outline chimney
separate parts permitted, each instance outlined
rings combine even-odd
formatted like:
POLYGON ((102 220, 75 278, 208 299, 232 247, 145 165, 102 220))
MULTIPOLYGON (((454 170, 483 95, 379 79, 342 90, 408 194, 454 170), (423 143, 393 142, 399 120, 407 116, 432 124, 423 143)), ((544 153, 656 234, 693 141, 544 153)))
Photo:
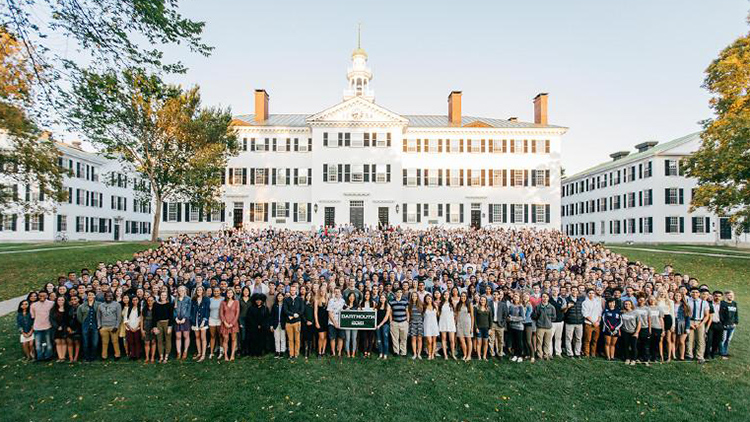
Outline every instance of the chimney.
POLYGON ((629 151, 620 151, 610 154, 610 157, 615 161, 619 160, 629 155, 629 151))
POLYGON ((269 116, 269 96, 267 92, 263 89, 255 89, 255 110, 254 119, 256 123, 261 123, 267 120, 269 116))
POLYGON ((658 144, 658 142, 656 141, 647 141, 636 145, 635 147, 638 152, 644 152, 652 148, 658 144))
POLYGON ((507 120, 511 122, 517 122, 518 118, 516 117, 509 117, 507 120))
POLYGON ((548 93, 540 93, 533 99, 534 105, 534 124, 547 125, 548 123, 548 93))
POLYGON ((80 140, 76 140, 71 142, 72 147, 79 150, 82 150, 82 143, 80 140))
POLYGON ((461 126, 461 99, 462 91, 452 91, 448 98, 448 118, 450 126, 461 126))

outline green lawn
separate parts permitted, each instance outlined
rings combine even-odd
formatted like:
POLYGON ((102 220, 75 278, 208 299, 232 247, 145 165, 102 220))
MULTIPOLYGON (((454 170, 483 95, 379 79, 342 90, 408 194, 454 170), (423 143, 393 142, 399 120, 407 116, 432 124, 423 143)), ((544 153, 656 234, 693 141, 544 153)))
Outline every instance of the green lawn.
POLYGON ((25 294, 32 289, 38 289, 45 283, 49 281, 56 282, 56 277, 60 275, 66 275, 69 270, 78 272, 85 267, 93 269, 99 261, 112 262, 131 258, 133 253, 156 246, 156 243, 142 242, 126 242, 114 244, 91 242, 67 242, 30 245, 26 244, 0 244, 0 300, 5 300, 25 294), (45 249, 40 251, 13 253, 1 253, 7 251, 21 251, 30 249, 45 249))
MULTIPOLYGON (((433 420, 579 420, 602 421, 640 420, 675 421, 745 421, 750 410, 750 333, 741 325, 732 346, 733 359, 704 364, 686 363, 630 367, 597 359, 591 360, 524 363, 418 361, 394 359, 385 362, 360 359, 338 363, 328 358, 292 363, 286 360, 243 358, 231 364, 213 362, 146 365, 127 361, 85 364, 39 364, 23 362, 12 316, 0 318, 0 399, 4 412, 2 420, 233 420, 410 421, 433 420)), ((627 256, 660 268, 666 262, 717 287, 735 289, 742 310, 750 309, 750 295, 747 283, 750 260, 628 251, 627 256)))
POLYGON ((623 252, 632 248, 637 248, 656 249, 664 251, 670 251, 689 252, 715 254, 721 254, 741 256, 745 256, 750 257, 750 249, 746 248, 739 248, 728 246, 702 245, 663 244, 634 244, 630 245, 618 244, 613 244, 611 245, 607 245, 613 248, 622 247, 623 252))

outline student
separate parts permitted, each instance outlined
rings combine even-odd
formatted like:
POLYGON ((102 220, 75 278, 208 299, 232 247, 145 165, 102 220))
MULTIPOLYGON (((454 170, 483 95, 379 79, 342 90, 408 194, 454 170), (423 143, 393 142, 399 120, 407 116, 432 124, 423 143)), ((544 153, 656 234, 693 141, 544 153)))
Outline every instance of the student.
POLYGON ((324 356, 326 352, 327 339, 329 323, 328 318, 328 310, 327 312, 328 299, 323 287, 321 287, 315 295, 315 299, 314 304, 315 308, 315 312, 314 316, 315 320, 315 326, 318 338, 318 357, 324 356))
POLYGON ((303 298, 298 295, 298 288, 296 284, 290 286, 290 296, 285 298, 283 302, 283 312, 285 320, 285 329, 287 336, 288 342, 289 358, 293 360, 299 356, 301 333, 302 315, 304 312, 305 307, 303 298))
POLYGON ((622 324, 621 330, 625 361, 625 365, 635 365, 637 358, 637 342, 641 328, 641 320, 634 309, 633 302, 629 300, 622 301, 623 309, 621 316, 622 324))
POLYGON ((601 318, 604 306, 603 305, 602 298, 597 296, 595 290, 590 288, 586 291, 587 296, 582 305, 582 313, 584 318, 583 333, 583 343, 582 350, 583 356, 590 357, 596 357, 597 353, 597 345, 599 337, 601 318))
POLYGON ((100 304, 96 301, 94 291, 88 291, 86 295, 86 300, 78 307, 77 314, 77 318, 81 325, 82 344, 85 361, 89 362, 93 361, 96 355, 96 351, 99 340, 99 332, 97 326, 97 314, 100 304))
POLYGON ((660 345, 666 352, 667 358, 667 362, 671 362, 675 352, 675 345, 673 341, 674 337, 673 333, 675 329, 674 324, 675 319, 674 314, 675 307, 673 301, 669 298, 669 294, 666 288, 662 287, 657 294, 657 305, 661 310, 664 316, 664 328, 660 345))
POLYGON ((474 318, 473 307, 471 303, 468 299, 468 293, 465 291, 460 293, 459 301, 455 307, 456 323, 456 334, 458 338, 464 361, 471 361, 473 344, 472 339, 472 332, 474 325, 474 318))
POLYGON ((534 363, 535 359, 534 355, 536 348, 536 326, 535 322, 531 317, 534 309, 530 299, 532 297, 526 292, 522 292, 522 302, 524 306, 524 341, 525 355, 530 356, 530 362, 534 363))
MULTIPOLYGON (((346 354, 348 358, 354 358, 356 354, 357 348, 357 330, 349 329, 344 329, 345 339, 344 347, 346 354)), ((346 303, 343 309, 346 310, 355 310, 360 309, 357 299, 357 295, 353 291, 349 291, 348 296, 346 296, 346 303)))
POLYGON ((134 295, 129 304, 123 311, 123 320, 125 321, 126 337, 127 351, 128 355, 131 360, 138 360, 140 357, 142 348, 141 327, 141 322, 140 299, 134 295))
POLYGON ((68 316, 66 300, 64 296, 60 296, 56 298, 55 305, 50 314, 50 318, 51 328, 54 334, 53 335, 57 357, 57 363, 65 362, 67 349, 67 338, 68 316))
POLYGON ((314 324, 315 318, 314 314, 316 309, 313 300, 313 293, 310 291, 305 293, 305 306, 303 314, 302 336, 304 355, 305 359, 308 360, 312 352, 314 339, 316 335, 317 331, 314 324))
POLYGON ((649 318, 649 312, 646 301, 646 294, 640 291, 637 295, 637 305, 635 312, 639 319, 641 327, 637 341, 638 351, 638 358, 636 362, 643 362, 648 366, 651 359, 651 355, 653 351, 650 350, 651 344, 651 318, 649 318))
POLYGON ((525 307, 521 302, 521 296, 517 293, 513 293, 511 303, 508 308, 508 318, 511 337, 511 348, 514 354, 510 361, 517 362, 522 362, 524 355, 524 331, 525 307))
POLYGON ((536 325, 536 355, 538 359, 550 360, 553 352, 552 348, 553 322, 556 317, 556 310, 549 300, 549 294, 545 292, 541 294, 540 303, 534 309, 532 318, 536 325))
POLYGON ((674 354, 673 358, 682 361, 685 359, 686 344, 686 340, 688 333, 690 330, 690 307, 681 292, 675 292, 674 297, 674 311, 675 319, 674 324, 675 328, 673 332, 674 354))
POLYGON ((409 304, 407 309, 409 322, 409 335, 411 338, 411 343, 413 355, 411 359, 421 359, 421 355, 423 343, 424 329, 424 319, 423 315, 424 307, 423 302, 419 299, 419 295, 416 291, 411 293, 409 300, 409 304))
POLYGON ((734 332, 739 321, 737 304, 734 300, 734 293, 731 289, 725 292, 725 298, 720 307, 720 318, 723 328, 722 340, 720 347, 720 354, 723 359, 728 359, 729 355, 729 348, 734 332))
POLYGON ((341 295, 341 289, 337 285, 334 289, 334 296, 328 300, 328 304, 327 309, 329 317, 329 340, 332 356, 337 357, 341 360, 345 333, 340 327, 339 319, 341 310, 343 310, 346 304, 341 295))
POLYGON ((286 319, 283 314, 284 293, 280 292, 275 295, 275 301, 272 307, 270 315, 271 319, 269 330, 273 334, 275 350, 275 358, 280 359, 286 351, 286 340, 285 329, 286 319))
POLYGON ((16 321, 20 334, 20 341, 24 354, 25 360, 34 360, 34 343, 33 320, 30 313, 30 305, 28 300, 24 299, 18 304, 16 321))
POLYGON ((692 360, 694 358, 701 364, 705 362, 704 355, 706 342, 705 337, 706 326, 710 316, 708 302, 701 298, 701 291, 696 287, 690 288, 690 298, 686 299, 690 309, 690 330, 688 333, 686 351, 687 358, 692 360))
POLYGON ((426 344, 427 358, 429 360, 434 360, 436 349, 436 339, 439 334, 439 327, 438 323, 437 310, 434 304, 433 295, 427 294, 424 296, 423 307, 423 333, 426 344))
POLYGON ((712 297, 709 303, 709 310, 710 314, 708 328, 706 354, 709 359, 713 359, 720 355, 720 346, 723 334, 723 327, 721 320, 720 312, 723 301, 723 293, 717 290, 713 292, 712 297))
POLYGON ((240 334, 239 341, 240 346, 239 349, 240 356, 247 356, 249 353, 249 339, 246 328, 247 313, 252 306, 251 295, 251 290, 247 285, 241 288, 241 295, 239 299, 240 308, 239 321, 240 334))
POLYGON ((209 327, 209 316, 211 312, 210 305, 210 300, 204 296, 204 286, 198 285, 195 289, 191 303, 190 322, 192 331, 195 333, 196 347, 196 353, 193 357, 193 360, 197 359, 201 363, 205 358, 207 343, 206 333, 209 327))
POLYGON ((114 351, 114 357, 116 361, 120 359, 120 353, 118 332, 122 319, 121 308, 119 303, 114 300, 114 295, 110 290, 104 293, 104 303, 100 304, 97 311, 97 324, 102 343, 102 350, 101 354, 102 360, 107 360, 109 344, 111 341, 114 351))
POLYGON ((186 360, 188 355, 188 351, 190 344, 190 333, 191 325, 190 318, 192 307, 192 303, 191 299, 187 294, 187 289, 185 285, 181 285, 177 287, 177 297, 174 301, 174 328, 175 334, 176 356, 178 360, 186 360))
POLYGON ((394 353, 393 355, 405 357, 407 353, 407 337, 409 325, 409 315, 408 311, 409 303, 408 299, 404 297, 404 293, 402 289, 397 289, 394 297, 390 302, 391 312, 390 331, 394 353))
POLYGON ((613 298, 609 298, 606 302, 606 307, 602 315, 602 323, 605 342, 605 358, 610 361, 615 359, 615 351, 617 342, 620 335, 620 330, 622 326, 622 318, 620 309, 617 308, 617 301, 613 298))
MULTIPOLYGON (((366 358, 370 357, 375 341, 375 334, 374 330, 361 330, 358 334, 358 336, 361 340, 363 356, 366 358)), ((373 291, 368 289, 363 292, 361 304, 361 309, 370 311, 375 310, 376 305, 373 299, 373 291)))
MULTIPOLYGON (((224 360, 228 362, 235 360, 235 354, 237 347, 237 335, 239 331, 239 325, 238 321, 239 315, 239 304, 235 297, 235 291, 229 288, 226 293, 226 297, 220 306, 221 333, 224 356, 224 360)), ((220 355, 217 359, 221 359, 220 355)))
POLYGON ((155 298, 151 295, 149 295, 146 300, 146 306, 143 307, 141 322, 141 334, 144 342, 145 356, 145 364, 154 363, 157 346, 156 345, 156 332, 158 331, 154 317, 155 298))
POLYGON ((45 289, 38 292, 38 301, 31 304, 30 313, 33 320, 33 326, 34 338, 36 349, 36 355, 37 361, 44 361, 51 360, 53 351, 52 340, 52 327, 50 321, 50 314, 55 303, 48 299, 48 293, 45 289))
POLYGON ((583 327, 584 319, 582 309, 583 299, 578 296, 578 289, 572 288, 566 304, 563 308, 565 315, 565 344, 568 357, 581 358, 583 327))
POLYGON ((154 304, 153 313, 153 319, 155 322, 155 331, 158 350, 160 358, 160 363, 167 363, 171 350, 171 337, 174 318, 174 305, 169 301, 167 288, 163 288, 159 294, 159 300, 154 304))
POLYGON ((477 354, 479 359, 487 361, 488 344, 490 327, 492 319, 492 310, 488 305, 487 296, 483 295, 479 297, 479 301, 474 310, 475 331, 478 342, 477 354))
POLYGON ((387 299, 387 295, 384 292, 380 294, 376 312, 377 322, 376 328, 378 349, 379 353, 379 359, 387 359, 389 352, 390 321, 391 317, 391 309, 387 299))
POLYGON ((441 342, 444 353, 444 358, 448 360, 448 345, 450 344, 451 357, 456 361, 456 321, 454 313, 453 305, 450 299, 450 293, 446 290, 443 294, 443 300, 440 308, 439 323, 439 329, 441 336, 441 342))
MULTIPOLYGON (((221 290, 217 288, 212 289, 212 294, 209 300, 209 310, 208 323, 210 338, 210 350, 209 359, 213 359, 217 343, 221 343, 220 337, 221 321, 219 315, 221 304, 224 300, 221 294, 221 290)), ((218 357, 222 352, 220 349, 218 357)))
POLYGON ((657 302, 655 296, 650 296, 648 299, 648 313, 650 333, 650 340, 651 362, 657 362, 657 352, 661 363, 664 361, 664 351, 661 342, 664 326, 664 314, 661 308, 657 306, 657 302))
POLYGON ((245 324, 248 331, 249 350, 250 356, 260 356, 264 353, 270 315, 269 311, 265 304, 266 298, 264 294, 260 293, 254 293, 251 297, 251 301, 254 305, 248 310, 246 323, 245 324))
POLYGON ((67 345, 69 360, 70 363, 78 362, 81 346, 81 325, 77 317, 77 310, 79 306, 79 299, 77 295, 70 296, 68 310, 68 326, 67 345))

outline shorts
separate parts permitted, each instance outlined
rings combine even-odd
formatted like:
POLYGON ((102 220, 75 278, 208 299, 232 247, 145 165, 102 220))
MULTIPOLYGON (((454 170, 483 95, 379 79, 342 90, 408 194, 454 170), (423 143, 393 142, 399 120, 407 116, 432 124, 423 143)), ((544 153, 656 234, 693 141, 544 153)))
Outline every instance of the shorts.
POLYGON ((186 321, 180 324, 175 323, 175 331, 178 332, 188 332, 190 329, 190 325, 189 321, 186 320, 186 321))
POLYGON ((345 338, 345 330, 336 328, 334 325, 329 325, 328 330, 328 335, 330 340, 343 339, 345 338))
POLYGON ((205 325, 200 326, 194 325, 190 328, 194 331, 199 331, 206 330, 208 327, 205 325))
POLYGON ((475 338, 482 339, 488 339, 489 337, 489 328, 477 328, 478 332, 477 337, 475 338))
POLYGON ((218 318, 213 318, 209 317, 209 321, 208 323, 210 327, 216 327, 221 325, 221 320, 218 318))
POLYGON ((673 325, 672 315, 665 315, 664 318, 664 331, 670 331, 673 325))
POLYGON ((26 337, 22 334, 20 334, 20 343, 25 343, 30 342, 34 340, 34 336, 32 335, 28 337, 26 337))

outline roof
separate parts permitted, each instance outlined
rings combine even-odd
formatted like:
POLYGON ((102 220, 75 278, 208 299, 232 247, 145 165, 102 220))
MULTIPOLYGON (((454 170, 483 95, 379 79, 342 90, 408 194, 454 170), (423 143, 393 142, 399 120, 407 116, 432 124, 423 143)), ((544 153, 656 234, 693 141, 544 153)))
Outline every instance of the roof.
POLYGON ((691 134, 675 139, 665 143, 659 144, 643 152, 635 152, 617 160, 611 160, 592 167, 565 178, 567 180, 575 179, 580 177, 587 176, 592 173, 597 173, 607 171, 614 168, 620 167, 629 163, 634 162, 660 154, 671 149, 688 143, 693 141, 700 140, 700 132, 696 132, 691 134))
MULTIPOLYGON (((247 114, 234 116, 235 119, 245 122, 253 126, 288 127, 307 127, 306 119, 311 115, 303 114, 270 114, 266 121, 259 123, 254 121, 254 114, 247 114)), ((472 125, 481 127, 483 125, 473 125, 477 123, 482 123, 488 125, 493 128, 564 128, 563 126, 549 125, 543 125, 527 122, 512 121, 505 119, 491 118, 468 116, 462 116, 462 126, 472 125)), ((413 127, 454 127, 449 122, 447 115, 401 115, 408 120, 408 126, 413 127)))

